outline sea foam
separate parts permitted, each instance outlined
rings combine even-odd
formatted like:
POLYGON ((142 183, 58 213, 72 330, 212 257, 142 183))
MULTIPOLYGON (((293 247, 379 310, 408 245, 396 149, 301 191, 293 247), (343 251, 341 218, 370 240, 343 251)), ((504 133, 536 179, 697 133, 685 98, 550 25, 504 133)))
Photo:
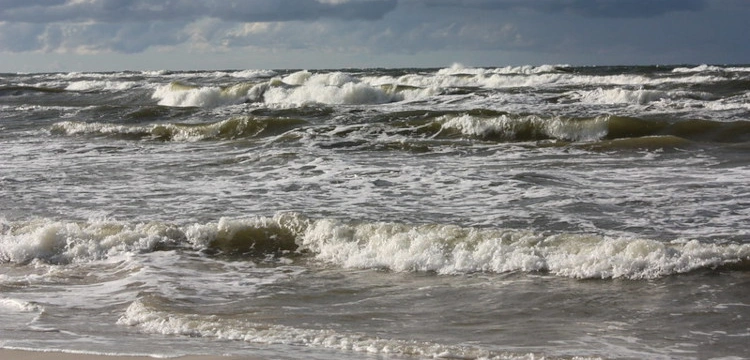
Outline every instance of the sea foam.
POLYGON ((309 329, 282 325, 258 323, 211 315, 189 314, 161 311, 150 304, 153 299, 143 298, 131 303, 116 323, 121 325, 138 327, 141 331, 157 334, 212 338, 270 345, 276 344, 349 351, 371 354, 403 356, 414 356, 422 358, 501 359, 536 359, 534 354, 518 354, 486 350, 469 344, 463 345, 445 345, 440 343, 375 337, 359 333, 344 333, 331 329, 309 329))

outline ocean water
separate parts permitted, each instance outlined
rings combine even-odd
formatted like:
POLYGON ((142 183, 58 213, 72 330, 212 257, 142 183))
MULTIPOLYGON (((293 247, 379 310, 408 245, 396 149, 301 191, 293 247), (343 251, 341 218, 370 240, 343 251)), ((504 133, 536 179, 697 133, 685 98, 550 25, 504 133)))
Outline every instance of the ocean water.
POLYGON ((705 66, 574 67, 562 65, 478 68, 456 65, 441 69, 378 69, 0 74, 0 344, 1 348, 168 357, 189 354, 249 355, 268 359, 748 359, 750 350, 750 66, 705 66))

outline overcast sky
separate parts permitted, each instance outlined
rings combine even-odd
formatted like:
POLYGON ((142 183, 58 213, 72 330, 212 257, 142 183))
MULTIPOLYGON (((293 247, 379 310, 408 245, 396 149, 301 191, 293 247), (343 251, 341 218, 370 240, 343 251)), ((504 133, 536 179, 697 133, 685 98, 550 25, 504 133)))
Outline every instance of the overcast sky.
POLYGON ((750 64, 750 0, 244 0, 0 0, 0 72, 147 70, 169 69, 176 70, 383 67, 445 67, 457 62, 471 66, 500 66, 530 64, 613 65, 628 64, 750 64))

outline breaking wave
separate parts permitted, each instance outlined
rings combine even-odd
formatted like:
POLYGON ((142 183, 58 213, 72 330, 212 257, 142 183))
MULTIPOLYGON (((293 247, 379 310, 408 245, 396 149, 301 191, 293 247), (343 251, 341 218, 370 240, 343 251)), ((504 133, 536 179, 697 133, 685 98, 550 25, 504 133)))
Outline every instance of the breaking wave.
POLYGON ((152 98, 158 100, 158 105, 178 107, 213 107, 225 105, 241 103, 247 100, 248 92, 256 84, 250 83, 241 83, 227 87, 211 86, 195 86, 178 82, 173 82, 166 85, 158 87, 153 93, 152 98))
POLYGON ((434 94, 434 90, 411 87, 388 86, 381 84, 370 84, 341 72, 314 74, 308 71, 301 71, 282 77, 277 77, 264 82, 247 82, 225 87, 213 86, 195 86, 179 82, 174 82, 157 88, 152 96, 160 105, 178 107, 211 107, 248 102, 262 102, 268 105, 277 105, 296 106, 313 104, 357 105, 380 104, 428 96, 434 94))
POLYGON ((463 227, 449 224, 429 224, 419 225, 383 222, 349 223, 331 219, 310 219, 296 213, 280 213, 273 217, 258 217, 235 219, 222 219, 215 223, 195 224, 183 226, 155 222, 132 224, 113 221, 74 222, 43 220, 24 222, 3 223, 0 235, 0 261, 21 264, 36 260, 54 263, 83 262, 120 255, 180 247, 200 251, 256 256, 303 255, 325 263, 348 268, 385 269, 402 272, 433 272, 445 275, 473 273, 541 272, 563 277, 584 279, 595 278, 651 279, 699 270, 726 266, 746 270, 750 264, 750 244, 709 244, 694 240, 661 241, 648 239, 609 238, 595 235, 567 234, 547 235, 524 230, 463 227))

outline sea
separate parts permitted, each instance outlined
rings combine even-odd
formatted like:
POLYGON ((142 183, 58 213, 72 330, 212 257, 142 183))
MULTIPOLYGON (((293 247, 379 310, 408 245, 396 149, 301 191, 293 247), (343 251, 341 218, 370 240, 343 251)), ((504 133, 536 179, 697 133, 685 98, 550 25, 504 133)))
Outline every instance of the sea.
POLYGON ((750 359, 750 65, 468 67, 456 64, 444 68, 283 70, 0 73, 0 348, 108 355, 141 355, 164 358, 186 355, 221 355, 267 359, 750 359))

